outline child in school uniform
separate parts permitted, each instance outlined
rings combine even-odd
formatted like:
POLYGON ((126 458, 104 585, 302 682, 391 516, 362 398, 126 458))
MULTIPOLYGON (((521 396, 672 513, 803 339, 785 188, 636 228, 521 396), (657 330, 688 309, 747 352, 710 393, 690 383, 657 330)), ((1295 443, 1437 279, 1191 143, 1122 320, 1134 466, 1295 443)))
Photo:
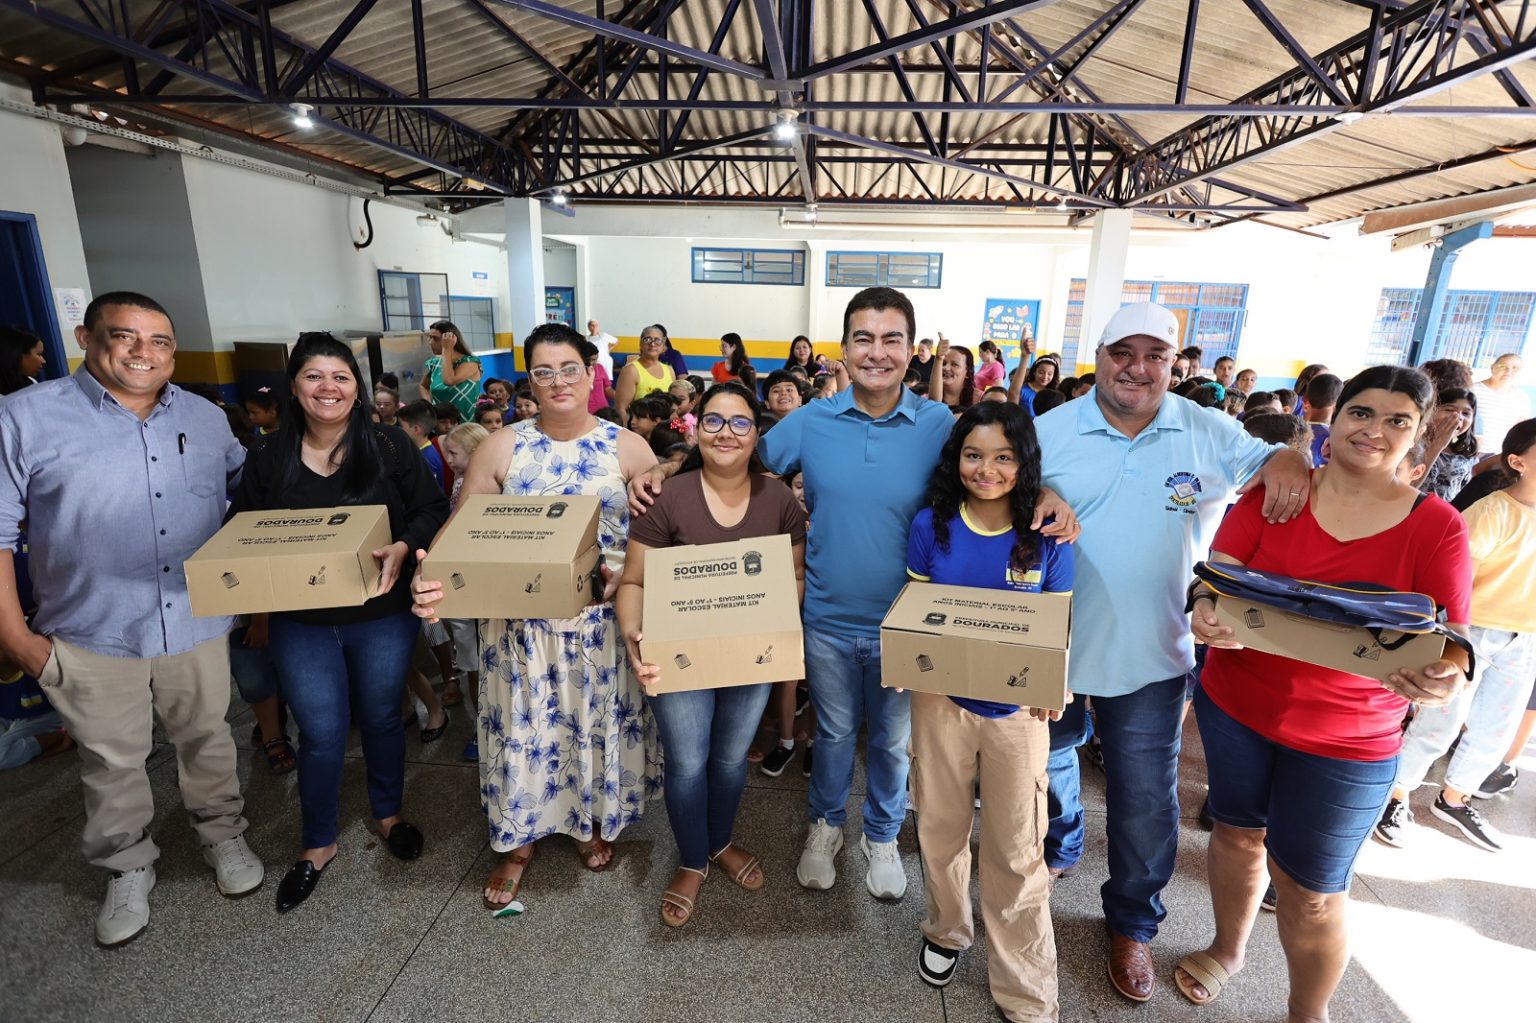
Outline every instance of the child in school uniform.
MULTIPOLYGON (((1048 721, 1059 712, 915 692, 912 698, 911 778, 923 861, 928 910, 919 962, 919 976, 934 987, 949 984, 960 954, 975 938, 969 889, 974 786, 979 773, 981 796, 980 878, 982 918, 989 936, 988 971, 992 997, 1008 1020, 1055 1021, 1058 1017, 1056 951, 1049 908, 1049 872, 1043 855, 1049 744, 1048 721)), ((914 518, 909 539, 908 572, 913 579, 941 584, 1036 592, 1070 592, 1075 572, 1071 550, 1030 530, 1040 479, 1040 450, 1029 414, 1013 403, 983 402, 968 408, 958 419, 929 486, 928 505, 914 518)))

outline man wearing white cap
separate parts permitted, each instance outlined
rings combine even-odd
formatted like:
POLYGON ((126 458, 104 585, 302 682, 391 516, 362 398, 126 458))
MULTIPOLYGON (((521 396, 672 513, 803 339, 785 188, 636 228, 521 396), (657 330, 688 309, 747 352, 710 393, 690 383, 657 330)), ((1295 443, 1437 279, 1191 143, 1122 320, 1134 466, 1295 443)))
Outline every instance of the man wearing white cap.
POLYGON ((1109 975, 1118 992, 1135 1002, 1148 1001, 1156 987, 1148 946, 1166 913, 1159 895, 1173 873, 1178 829, 1177 766, 1187 676, 1194 666, 1194 648, 1183 603, 1194 564, 1207 555, 1211 537, 1238 488, 1266 487, 1265 515, 1283 522, 1306 506, 1310 469, 1299 453, 1252 438, 1228 415, 1167 394, 1181 339, 1180 323, 1169 310, 1154 303, 1124 306, 1111 318, 1096 348, 1096 383, 1090 401, 1072 401, 1035 420, 1044 461, 1043 480, 1075 509, 1080 519, 1069 684, 1078 698, 1052 727, 1047 862, 1056 878, 1070 873, 1083 853, 1084 821, 1075 748, 1085 740, 1088 724, 1082 697, 1091 696, 1105 760, 1109 879, 1100 892, 1110 939, 1109 975))

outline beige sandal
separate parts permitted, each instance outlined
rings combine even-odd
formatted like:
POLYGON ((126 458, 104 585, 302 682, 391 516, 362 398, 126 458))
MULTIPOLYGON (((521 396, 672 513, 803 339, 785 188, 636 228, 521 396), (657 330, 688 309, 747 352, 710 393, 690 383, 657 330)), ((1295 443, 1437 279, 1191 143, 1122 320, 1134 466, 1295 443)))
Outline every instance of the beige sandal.
MULTIPOLYGON (((669 887, 663 892, 660 913, 662 922, 672 928, 682 927, 691 919, 695 906, 695 901, 669 887), (665 910, 669 906, 682 912, 682 917, 669 916, 665 910)), ((679 867, 679 873, 686 871, 700 875, 700 886, 708 875, 708 868, 702 871, 693 868, 679 867)))
POLYGON ((762 889, 766 882, 766 877, 760 868, 762 863, 759 858, 748 853, 729 843, 726 847, 710 857, 711 861, 721 866, 724 871, 729 869, 721 859, 728 851, 735 849, 739 852, 746 854, 748 858, 744 865, 730 875, 732 881, 742 888, 748 891, 757 891, 762 889), (754 869, 758 869, 758 876, 755 884, 749 884, 745 879, 751 874, 754 869))
POLYGON ((1188 954, 1177 962, 1174 978, 1176 987, 1187 1000, 1196 1005, 1208 1004, 1217 998, 1230 976, 1223 966, 1207 953, 1202 951, 1188 954), (1195 994, 1193 984, 1186 982, 1179 974, 1177 970, 1181 970, 1207 991, 1205 997, 1199 997, 1195 994))

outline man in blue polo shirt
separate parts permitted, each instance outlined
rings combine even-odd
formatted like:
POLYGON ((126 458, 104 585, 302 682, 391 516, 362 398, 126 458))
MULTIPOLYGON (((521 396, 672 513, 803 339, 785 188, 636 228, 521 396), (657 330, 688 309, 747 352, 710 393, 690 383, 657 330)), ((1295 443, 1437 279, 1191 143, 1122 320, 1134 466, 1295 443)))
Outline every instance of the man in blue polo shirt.
POLYGON ((1186 676, 1195 663, 1184 599, 1194 564, 1203 557, 1236 487, 1266 486, 1265 516, 1283 522, 1304 508, 1310 478, 1305 457, 1251 437, 1230 416, 1167 394, 1181 330, 1172 312, 1153 303, 1124 306, 1110 320, 1096 350, 1096 386, 1088 399, 1070 402, 1035 420, 1043 456, 1043 481, 1076 510, 1083 529, 1077 548, 1069 686, 1078 698, 1052 726, 1047 863, 1057 878, 1069 873, 1083 853, 1084 822, 1075 749, 1086 737, 1085 695, 1092 700, 1105 760, 1110 878, 1100 891, 1111 942, 1109 974, 1119 993, 1139 1003, 1150 999, 1156 983, 1147 946, 1166 913, 1159 896, 1173 873, 1178 829, 1177 768, 1186 676))
MULTIPOLYGON (((949 408, 906 390, 902 381, 911 357, 916 315, 908 298, 891 288, 869 288, 853 296, 844 313, 842 353, 851 387, 789 413, 759 444, 758 453, 770 470, 781 475, 801 470, 812 527, 807 543, 804 612, 806 677, 819 722, 808 802, 809 831, 796 876, 807 889, 829 889, 836 881, 834 859, 841 847, 860 724, 868 725, 867 774, 861 846, 867 859, 866 886, 876 898, 901 898, 907 881, 895 842, 905 814, 911 696, 881 686, 879 625, 906 580, 905 554, 910 526, 954 421, 949 408)), ((1043 492, 1036 519, 1057 518, 1043 533, 1069 537, 1075 533, 1075 518, 1053 493, 1043 492)), ((631 483, 631 505, 639 514, 666 469, 662 466, 631 483)))

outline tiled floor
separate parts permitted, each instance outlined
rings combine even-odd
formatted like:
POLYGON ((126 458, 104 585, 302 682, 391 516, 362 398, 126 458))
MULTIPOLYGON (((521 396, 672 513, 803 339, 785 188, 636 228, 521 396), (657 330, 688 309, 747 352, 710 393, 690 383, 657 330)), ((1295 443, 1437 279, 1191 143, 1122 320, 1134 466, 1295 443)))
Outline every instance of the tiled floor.
MULTIPOLYGON (((270 777, 250 749, 244 756, 252 845, 268 864, 269 880, 256 895, 232 902, 218 896, 178 803, 174 757, 162 748, 149 761, 159 810, 154 832, 163 850, 149 931, 124 949, 104 953, 90 939, 103 880, 76 851, 81 818, 76 759, 71 753, 0 777, 0 1020, 11 1021, 423 1021, 434 1020, 861 1021, 991 1021, 998 1018, 985 988, 984 936, 942 994, 919 982, 914 967, 923 902, 914 830, 903 830, 902 847, 912 885, 900 904, 877 903, 865 893, 857 847, 841 854, 841 883, 829 893, 805 893, 792 879, 805 800, 798 762, 777 781, 753 772, 739 827, 742 843, 763 856, 770 882, 760 894, 743 893, 721 877, 707 882, 695 920, 679 932, 657 921, 657 899, 676 864, 662 805, 624 835, 610 871, 588 874, 565 839, 542 843, 528 873, 524 916, 494 921, 480 908, 478 891, 491 858, 478 814, 475 769, 456 759, 469 728, 461 713, 444 739, 424 748, 411 736, 407 812, 428 836, 427 853, 412 865, 392 860, 366 830, 361 759, 351 762, 345 787, 343 852, 310 903, 281 919, 271 909, 276 880, 295 854, 297 815, 293 777, 270 777)), ((1497 856, 1477 851, 1429 819, 1411 849, 1366 848, 1353 894, 1354 960, 1333 1003, 1334 1020, 1366 1023, 1530 1019, 1529 979, 1536 973, 1536 784, 1529 781, 1512 796, 1483 805, 1513 841, 1497 856)), ((1101 780, 1085 768, 1091 842, 1081 875, 1057 886, 1053 901, 1059 947, 1063 1021, 1283 1021, 1286 974, 1271 915, 1259 919, 1246 968, 1215 1004, 1199 1010, 1179 998, 1168 978, 1176 957, 1207 942, 1211 926, 1204 879, 1205 834, 1193 821, 1205 768, 1192 724, 1187 735, 1182 798, 1187 812, 1177 873, 1165 896, 1171 914, 1154 949, 1162 985, 1150 1005, 1133 1007, 1107 986, 1097 888, 1105 876, 1101 780)), ((235 735, 247 739, 249 719, 236 711, 235 735)), ((1428 820, 1426 788, 1415 801, 1428 820)))

